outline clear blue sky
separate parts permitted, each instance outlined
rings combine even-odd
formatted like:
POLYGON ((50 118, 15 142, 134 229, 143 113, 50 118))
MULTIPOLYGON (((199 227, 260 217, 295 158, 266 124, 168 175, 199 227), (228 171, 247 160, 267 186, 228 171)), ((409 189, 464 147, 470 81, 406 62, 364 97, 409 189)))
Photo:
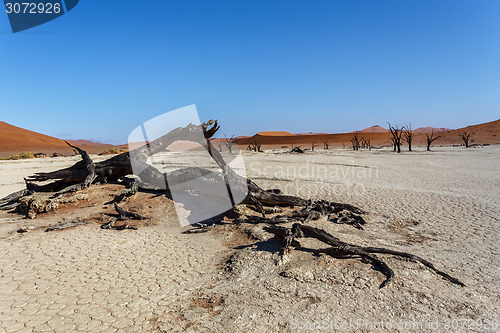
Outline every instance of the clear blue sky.
POLYGON ((12 34, 5 10, 0 11, 0 120, 57 137, 98 139, 116 143, 125 143, 129 132, 142 122, 170 110, 195 103, 202 120, 218 118, 222 123, 221 133, 243 135, 265 130, 284 130, 292 132, 346 132, 378 124, 411 122, 413 126, 458 127, 500 119, 500 0, 461 1, 457 0, 370 1, 255 1, 82 0, 69 14, 36 28, 12 34))

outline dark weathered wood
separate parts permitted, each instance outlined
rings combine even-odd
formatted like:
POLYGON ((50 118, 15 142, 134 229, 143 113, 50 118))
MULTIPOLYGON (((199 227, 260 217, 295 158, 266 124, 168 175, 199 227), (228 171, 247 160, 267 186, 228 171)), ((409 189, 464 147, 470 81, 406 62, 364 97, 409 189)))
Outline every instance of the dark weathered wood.
POLYGON ((403 126, 402 134, 405 141, 408 145, 409 152, 410 151, 412 151, 412 144, 414 136, 414 133, 411 127, 411 124, 407 125, 409 126, 403 126))
POLYGON ((129 182, 128 182, 126 186, 127 188, 121 191, 121 193, 114 197, 113 203, 118 203, 136 194, 139 189, 139 184, 136 178, 134 178, 129 182))
POLYGON ((115 223, 118 221, 118 218, 114 217, 112 218, 106 223, 102 225, 101 224, 101 229, 110 229, 114 228, 115 223))
POLYGON ((141 215, 134 212, 131 212, 124 209, 118 206, 118 205, 115 201, 114 205, 115 209, 119 215, 118 219, 121 220, 127 220, 131 219, 138 220, 142 220, 149 219, 149 218, 141 216, 141 215))
POLYGON ((352 135, 351 141, 353 150, 358 151, 360 147, 360 142, 364 140, 364 137, 359 138, 359 133, 357 132, 353 132, 352 135))
POLYGON ((397 125, 393 127, 390 123, 388 123, 389 129, 392 136, 391 140, 393 144, 393 148, 396 153, 397 150, 397 153, 401 153, 402 135, 404 127, 398 127, 397 125))
POLYGON ((304 153, 304 149, 303 151, 300 146, 296 146, 292 148, 290 152, 293 153, 297 153, 301 154, 304 153))
POLYGON ((342 241, 338 238, 321 229, 307 225, 296 223, 290 228, 273 225, 264 226, 264 230, 275 235, 275 238, 282 243, 284 249, 281 253, 287 253, 294 239, 297 238, 307 237, 314 238, 332 247, 322 250, 316 252, 324 252, 333 255, 345 255, 360 256, 364 262, 370 263, 375 266, 380 268, 380 271, 386 276, 386 280, 379 286, 382 288, 391 282, 394 278, 394 273, 387 264, 373 254, 387 254, 408 259, 419 262, 447 280, 460 286, 465 286, 462 282, 446 273, 435 268, 433 264, 426 260, 418 256, 408 253, 383 248, 373 247, 364 247, 351 244, 342 241))
POLYGON ((464 143, 466 148, 469 148, 470 144, 469 143, 470 138, 473 133, 473 131, 471 130, 464 130, 459 133, 460 140, 461 139, 464 143))
POLYGON ((75 227, 80 225, 87 224, 87 222, 82 220, 79 219, 81 218, 75 218, 70 220, 61 222, 55 225, 50 226, 44 231, 46 232, 53 231, 62 230, 75 227))
POLYGON ((441 137, 442 136, 434 136, 434 130, 431 130, 433 131, 429 134, 430 133, 426 133, 427 145, 427 151, 431 151, 430 146, 431 148, 432 143, 441 137))
POLYGON ((6 197, 0 199, 0 210, 10 210, 16 208, 19 204, 19 199, 25 196, 32 194, 32 191, 28 189, 25 189, 18 191, 6 196, 6 197))

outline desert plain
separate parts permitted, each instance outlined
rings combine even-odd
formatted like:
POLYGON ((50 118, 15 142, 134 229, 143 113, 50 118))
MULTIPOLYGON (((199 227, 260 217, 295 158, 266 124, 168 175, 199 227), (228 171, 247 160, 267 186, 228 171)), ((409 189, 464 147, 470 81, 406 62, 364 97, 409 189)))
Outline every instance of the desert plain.
MULTIPOLYGON (((450 283, 418 263, 381 255, 396 274, 394 282, 379 290, 383 274, 357 258, 337 258, 308 251, 293 250, 284 260, 279 260, 279 247, 259 224, 219 225, 202 234, 183 234, 189 227, 180 227, 172 201, 166 198, 150 195, 130 199, 129 206, 148 211, 153 218, 136 230, 102 230, 96 222, 61 231, 44 232, 44 227, 17 234, 19 228, 49 226, 68 218, 96 216, 107 207, 103 204, 115 190, 112 184, 96 185, 81 192, 85 197, 31 220, 10 211, 0 211, 0 332, 278 332, 320 331, 343 332, 473 332, 498 331, 500 316, 500 171, 500 146, 491 145, 480 148, 436 147, 430 152, 419 146, 411 153, 394 154, 389 148, 355 151, 339 148, 294 154, 285 149, 265 149, 264 153, 243 152, 247 176, 263 188, 280 188, 287 194, 351 204, 366 210, 364 230, 323 220, 308 222, 350 243, 382 247, 413 253, 427 259, 465 284, 461 287, 450 283)), ((74 164, 79 156, 0 162, 0 197, 25 187, 23 178, 36 172, 56 170, 74 164)), ((322 244, 313 240, 300 240, 304 249, 320 248, 322 244)), ((109 157, 91 155, 95 162, 109 157)))

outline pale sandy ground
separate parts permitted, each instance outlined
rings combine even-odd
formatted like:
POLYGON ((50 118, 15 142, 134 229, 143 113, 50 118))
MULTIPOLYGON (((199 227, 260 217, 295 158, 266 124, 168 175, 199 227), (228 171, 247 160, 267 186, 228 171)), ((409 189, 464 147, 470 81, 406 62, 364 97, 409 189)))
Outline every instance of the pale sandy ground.
MULTIPOLYGON (((353 332, 402 331, 457 332, 494 331, 500 320, 500 220, 500 146, 480 149, 438 148, 430 153, 422 151, 397 155, 387 151, 366 151, 354 152, 337 149, 297 155, 276 152, 246 153, 247 174, 264 188, 280 188, 289 194, 354 204, 368 211, 366 229, 361 231, 348 226, 316 221, 311 224, 325 229, 346 241, 359 244, 388 247, 420 255, 465 283, 465 288, 452 285, 416 263, 390 258, 385 258, 396 274, 395 281, 384 289, 378 289, 382 275, 357 259, 335 259, 323 255, 318 257, 306 252, 292 251, 285 263, 277 264, 276 246, 273 242, 254 241, 255 245, 237 250, 227 247, 229 237, 224 231, 185 236, 174 219, 165 219, 156 226, 121 232, 100 230, 95 224, 53 233, 34 232, 25 234, 8 233, 33 221, 20 220, 17 215, 2 213, 0 223, 0 331, 114 332, 204 331, 219 332, 281 332, 310 331, 319 323, 322 331, 353 332)), ((0 162, 0 197, 24 186, 22 178, 36 171, 51 170, 73 164, 77 158, 0 162)), ((321 244, 303 241, 304 246, 317 248, 321 244)))

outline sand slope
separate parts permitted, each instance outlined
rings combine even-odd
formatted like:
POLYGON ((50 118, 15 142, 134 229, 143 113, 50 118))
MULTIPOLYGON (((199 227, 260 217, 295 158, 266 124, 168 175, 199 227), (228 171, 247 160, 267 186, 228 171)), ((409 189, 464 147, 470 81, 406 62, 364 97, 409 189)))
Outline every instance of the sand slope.
MULTIPOLYGON (((44 153, 50 155, 55 152, 65 155, 74 155, 73 151, 63 140, 8 124, 7 122, 0 121, 0 158, 5 158, 18 153, 25 152, 44 153)), ((91 153, 99 153, 105 150, 115 147, 115 146, 107 144, 97 143, 87 140, 68 140, 68 141, 81 147, 91 153)))
POLYGON ((389 132, 389 130, 382 127, 378 125, 374 125, 374 126, 358 131, 360 133, 384 133, 389 132))
POLYGON ((60 151, 62 150, 68 153, 72 152, 63 140, 52 137, 11 125, 0 120, 0 140, 1 152, 17 152, 32 151, 36 152, 47 151, 60 151))
MULTIPOLYGON (((55 152, 70 156, 74 152, 65 144, 63 140, 17 127, 0 121, 0 158, 8 157, 14 154, 28 151, 45 153, 49 155, 55 152)), ((265 131, 250 137, 242 136, 235 138, 235 142, 244 148, 256 140, 269 148, 275 148, 297 146, 308 149, 314 141, 318 145, 319 149, 323 148, 323 143, 327 141, 330 147, 349 147, 351 143, 352 133, 329 134, 321 133, 302 133, 298 135, 283 131, 265 131)), ((435 142, 433 146, 458 145, 462 143, 458 134, 464 130, 472 130, 474 134, 471 138, 473 144, 500 144, 500 120, 469 126, 463 129, 451 130, 444 128, 436 128, 428 127, 415 129, 414 146, 425 146, 427 133, 433 130, 441 138, 435 142)), ((391 134, 383 127, 377 125, 360 131, 360 137, 371 140, 372 147, 391 146, 391 134)), ((81 147, 90 153, 96 154, 112 148, 121 148, 125 145, 117 146, 93 142, 88 140, 68 140, 81 147)), ((213 139, 217 142, 224 139, 213 139)))
MULTIPOLYGON (((330 147, 349 147, 351 144, 352 133, 299 135, 263 135, 259 133, 249 138, 237 138, 236 143, 242 146, 246 146, 256 140, 269 148, 278 148, 284 146, 291 147, 291 145, 309 148, 314 141, 322 148, 324 143, 327 139, 330 147)), ((474 134, 471 137, 473 144, 500 144, 500 120, 494 121, 482 124, 469 126, 461 129, 453 130, 439 131, 435 128, 435 133, 441 138, 434 142, 433 146, 450 145, 459 145, 462 143, 458 134, 464 130, 472 130, 474 134)), ((372 145, 378 147, 391 145, 391 134, 378 125, 359 132, 361 137, 370 140, 372 145)), ((422 146, 426 145, 426 131, 433 128, 420 128, 419 133, 415 130, 414 146, 422 146)), ((276 134, 281 132, 272 132, 276 134)))

